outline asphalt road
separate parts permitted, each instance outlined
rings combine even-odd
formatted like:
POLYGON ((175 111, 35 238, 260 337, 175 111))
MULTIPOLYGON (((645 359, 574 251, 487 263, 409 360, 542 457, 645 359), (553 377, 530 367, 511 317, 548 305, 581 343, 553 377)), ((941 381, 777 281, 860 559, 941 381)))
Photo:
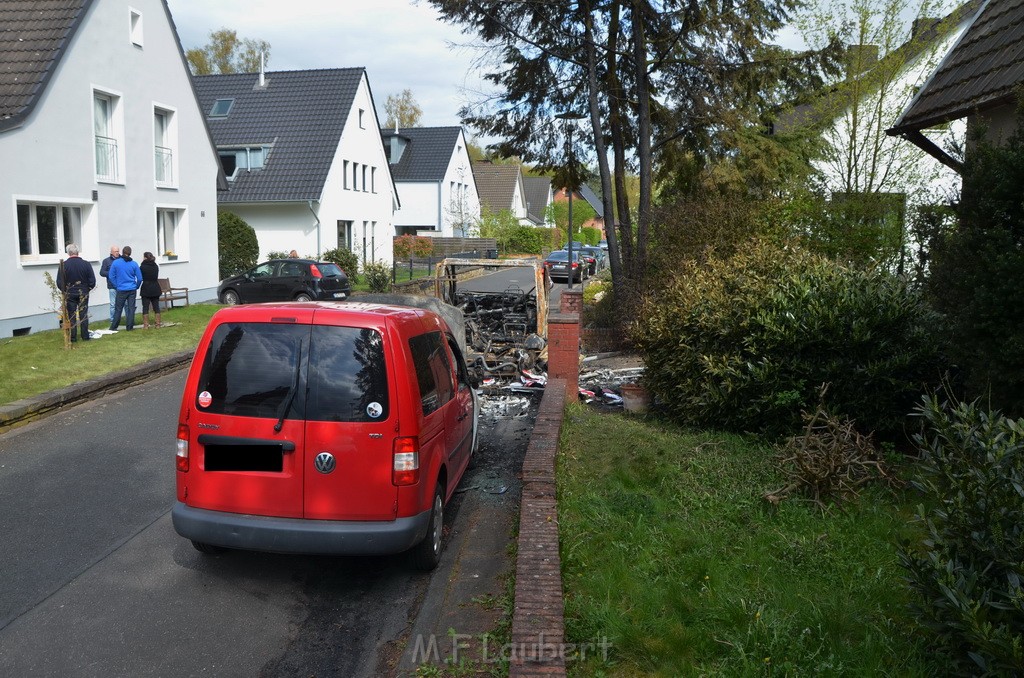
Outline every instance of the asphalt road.
MULTIPOLYGON (((517 288, 526 291, 531 290, 535 287, 533 269, 528 267, 511 267, 507 268, 497 268, 494 272, 458 283, 459 290, 479 292, 498 293, 517 288)), ((548 290, 549 309, 555 310, 559 308, 561 292, 567 288, 567 283, 556 282, 548 290)), ((574 282, 573 289, 579 289, 583 286, 578 282, 574 282)))
MULTIPOLYGON (((417 621, 421 605, 433 589, 456 587, 460 563, 453 557, 431 576, 416 573, 400 558, 327 558, 233 552, 215 557, 201 555, 172 530, 169 510, 174 498, 174 442, 177 410, 186 371, 181 371, 68 410, 0 436, 0 514, 4 525, 0 570, 0 676, 377 676, 383 673, 417 621)), ((466 546, 455 543, 462 523, 473 518, 458 508, 477 486, 490 492, 495 469, 514 484, 528 435, 506 442, 503 426, 482 427, 482 457, 445 514, 452 553, 461 553, 466 546)), ((518 505, 517 490, 501 496, 512 512, 518 505)), ((466 506, 485 504, 474 497, 466 506)))

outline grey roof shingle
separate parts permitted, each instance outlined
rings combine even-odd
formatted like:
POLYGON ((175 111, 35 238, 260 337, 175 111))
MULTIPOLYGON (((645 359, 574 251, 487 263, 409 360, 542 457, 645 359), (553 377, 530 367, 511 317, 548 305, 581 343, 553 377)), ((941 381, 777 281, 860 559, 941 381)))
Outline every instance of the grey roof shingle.
POLYGON ((488 161, 477 161, 472 164, 481 206, 494 213, 512 209, 512 202, 521 172, 519 165, 515 164, 494 164, 488 161))
POLYGON ((551 178, 547 177, 528 177, 524 176, 523 179, 528 211, 528 215, 536 224, 543 224, 545 220, 545 213, 550 195, 551 189, 551 178))
POLYGON ((919 130, 966 116, 973 112, 1012 101, 1014 88, 1021 82, 1024 74, 1024 0, 989 0, 916 98, 888 133, 895 134, 919 130))
POLYGON ((194 78, 201 112, 208 115, 216 99, 233 99, 234 103, 226 118, 206 118, 217 148, 270 146, 270 150, 263 170, 239 173, 231 183, 229 192, 218 195, 219 203, 279 202, 319 200, 365 69, 357 68, 268 72, 265 87, 258 87, 259 75, 255 73, 199 76, 194 78))
MULTIPOLYGON (((397 164, 391 165, 391 170, 395 180, 401 182, 442 182, 445 176, 462 129, 457 126, 442 127, 411 128, 399 130, 397 136, 406 138, 408 143, 397 164)), ((381 133, 386 150, 389 146, 391 138, 396 136, 394 129, 382 129, 381 133)))
POLYGON ((65 49, 91 5, 93 0, 3 0, 0 4, 0 132, 19 126, 35 107, 65 49))

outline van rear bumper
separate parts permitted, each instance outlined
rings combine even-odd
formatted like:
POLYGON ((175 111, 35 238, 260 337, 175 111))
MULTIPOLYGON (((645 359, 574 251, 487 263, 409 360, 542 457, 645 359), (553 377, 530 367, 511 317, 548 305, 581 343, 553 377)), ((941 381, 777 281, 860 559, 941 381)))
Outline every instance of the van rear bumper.
POLYGON ((172 522, 177 534, 194 541, 229 548, 258 551, 323 555, 370 555, 393 554, 407 550, 421 541, 426 535, 430 518, 430 510, 411 517, 399 518, 393 521, 335 521, 296 519, 239 514, 193 508, 176 500, 172 510, 172 522))

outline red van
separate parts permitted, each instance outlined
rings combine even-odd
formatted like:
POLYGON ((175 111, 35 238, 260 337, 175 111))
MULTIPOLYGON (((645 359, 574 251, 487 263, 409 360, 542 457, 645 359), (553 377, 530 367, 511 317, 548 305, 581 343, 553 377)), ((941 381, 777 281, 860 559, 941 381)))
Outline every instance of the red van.
POLYGON ((443 510, 466 469, 476 446, 478 403, 459 344, 444 319, 429 310, 379 304, 311 302, 262 304, 221 309, 211 320, 199 344, 184 388, 177 433, 177 498, 172 513, 174 529, 203 553, 227 548, 303 554, 392 554, 412 549, 413 562, 421 569, 435 568, 441 555, 443 510))

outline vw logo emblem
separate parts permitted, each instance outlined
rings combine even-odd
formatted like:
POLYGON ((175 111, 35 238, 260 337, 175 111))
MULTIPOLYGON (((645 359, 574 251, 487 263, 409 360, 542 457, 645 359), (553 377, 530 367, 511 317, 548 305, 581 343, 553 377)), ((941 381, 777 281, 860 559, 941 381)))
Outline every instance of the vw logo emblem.
POLYGON ((321 452, 315 457, 314 464, 316 470, 323 474, 329 474, 335 469, 336 465, 335 457, 330 452, 321 452))

